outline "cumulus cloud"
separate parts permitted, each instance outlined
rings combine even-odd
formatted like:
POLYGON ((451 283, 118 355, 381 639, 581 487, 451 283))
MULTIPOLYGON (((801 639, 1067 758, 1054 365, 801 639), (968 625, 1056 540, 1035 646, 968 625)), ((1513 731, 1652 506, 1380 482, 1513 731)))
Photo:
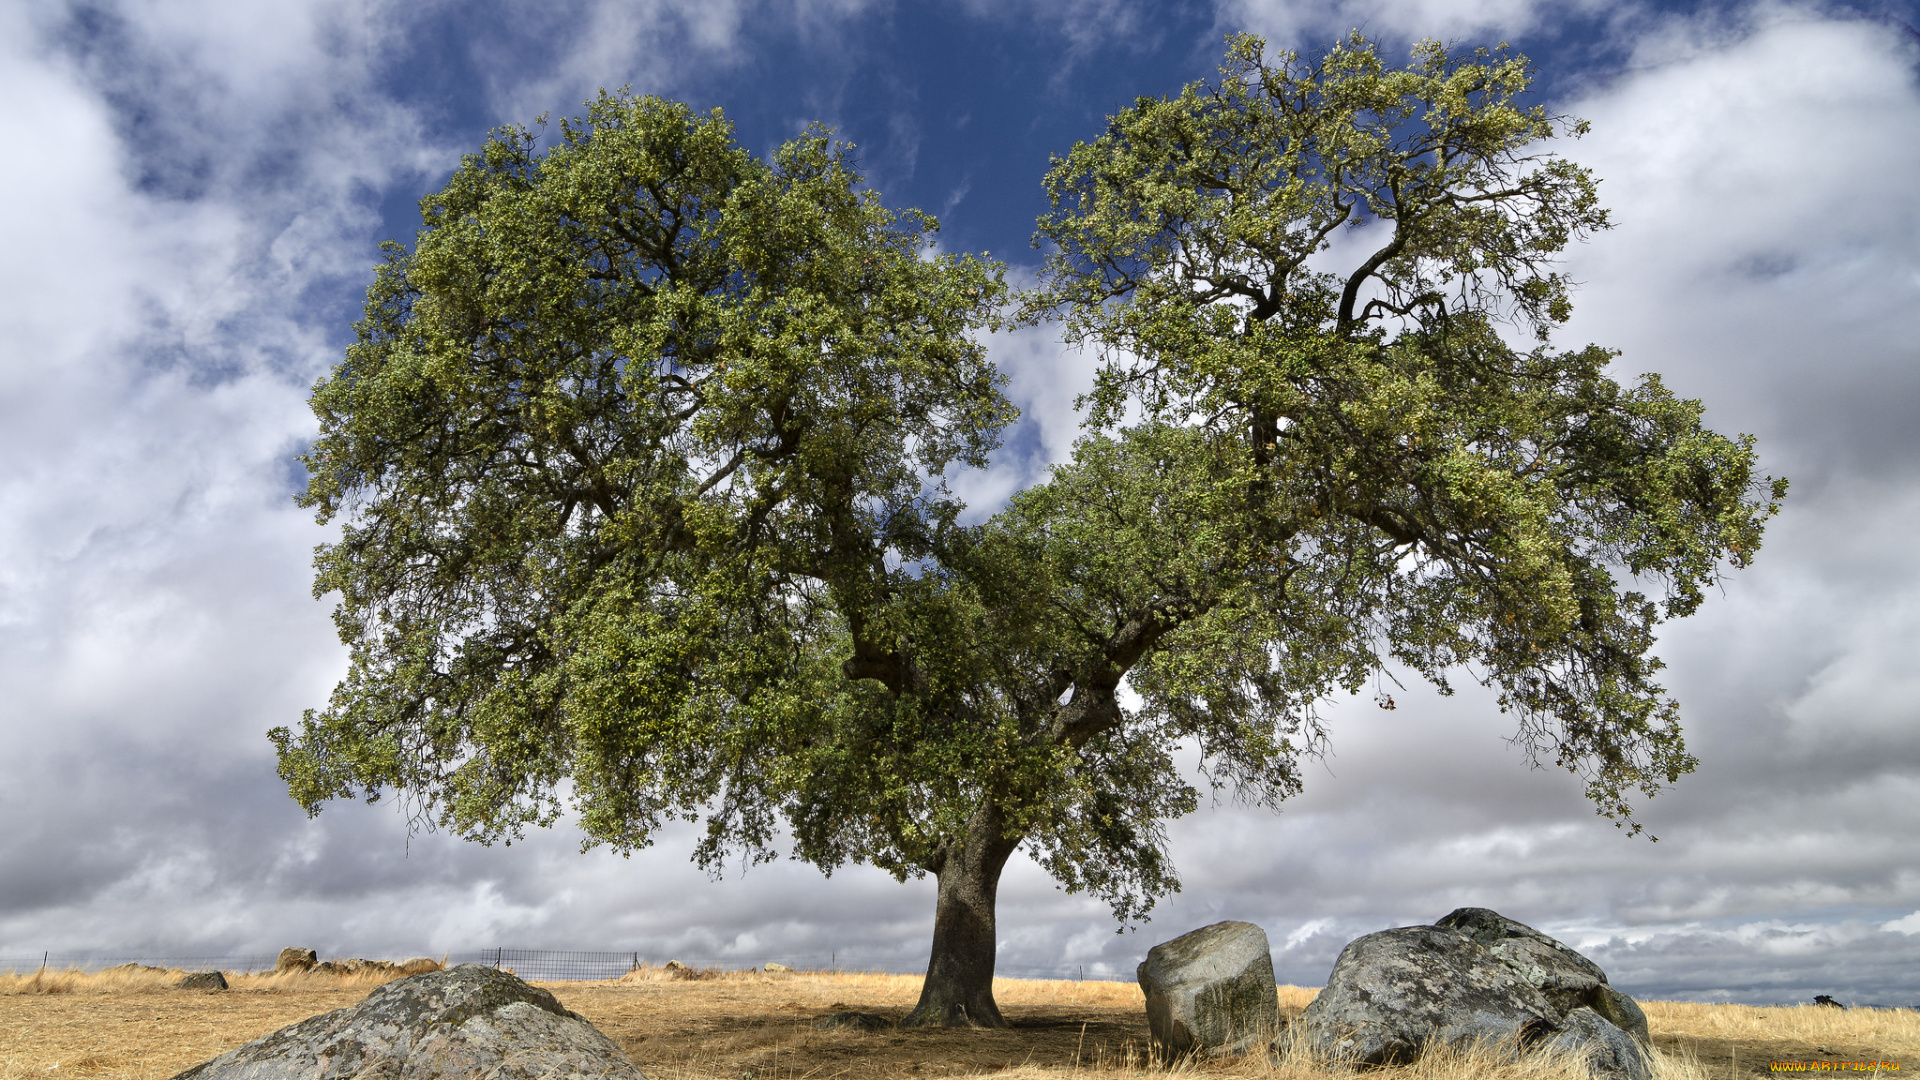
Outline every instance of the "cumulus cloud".
POLYGON ((1920 910, 1899 919, 1889 921, 1881 926, 1882 931, 1897 932, 1909 935, 1920 934, 1920 910))
POLYGON ((435 162, 404 109, 349 89, 365 85, 375 42, 357 8, 321 4, 206 11, 204 25, 167 6, 6 8, 0 121, 35 164, 2 177, 6 356, 0 375, 0 683, 0 755, 10 770, 0 802, 10 826, 0 845, 14 918, 128 894, 163 894, 238 837, 266 840, 246 798, 269 763, 260 724, 323 695, 338 661, 323 611, 307 599, 305 558, 317 531, 291 504, 292 459, 311 427, 304 391, 333 353, 340 309, 315 310, 331 283, 365 273, 374 190, 435 162))

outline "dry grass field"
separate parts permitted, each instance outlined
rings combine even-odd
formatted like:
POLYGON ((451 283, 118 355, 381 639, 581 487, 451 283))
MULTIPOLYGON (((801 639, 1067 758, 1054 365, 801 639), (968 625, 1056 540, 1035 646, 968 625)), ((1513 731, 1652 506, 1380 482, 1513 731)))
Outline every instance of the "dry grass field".
MULTIPOLYGON (((899 1018, 918 996, 919 977, 877 974, 672 972, 644 968, 617 982, 544 984, 570 1008, 584 1015, 617 1042, 651 1080, 781 1080, 807 1078, 862 1080, 993 1075, 1011 1080, 1109 1080, 1165 1074, 1303 1080, 1330 1072, 1313 1062, 1248 1059, 1160 1066, 1148 1061, 1140 990, 1129 983, 1002 980, 995 992, 1014 1028, 1004 1031, 885 1030, 874 1032, 816 1030, 812 1021, 828 1012, 852 1009, 899 1018)), ((158 1080, 302 1018, 357 1003, 382 976, 232 975, 228 992, 172 989, 181 973, 147 970, 0 975, 0 1079, 158 1080)), ((1659 1053, 1657 1080, 1723 1080, 1769 1074, 1773 1062, 1890 1062, 1906 1073, 1920 1067, 1920 1013, 1816 1008, 1761 1008, 1652 1002, 1645 1004, 1659 1053)), ((1487 1057, 1431 1056, 1417 1066, 1368 1072, 1369 1080, 1586 1080, 1578 1063, 1536 1058, 1516 1065, 1487 1057)), ((1287 986, 1281 990, 1281 1020, 1299 1015, 1315 991, 1287 986)))

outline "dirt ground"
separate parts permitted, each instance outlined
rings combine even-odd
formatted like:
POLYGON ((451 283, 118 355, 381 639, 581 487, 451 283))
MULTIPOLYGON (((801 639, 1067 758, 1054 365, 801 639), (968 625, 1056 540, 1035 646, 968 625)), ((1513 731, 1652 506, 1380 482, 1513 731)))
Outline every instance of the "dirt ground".
MULTIPOLYGON (((1002 980, 995 990, 1011 1030, 818 1030, 813 1021, 833 1011, 858 1010, 898 1019, 911 1007, 918 991, 918 977, 850 974, 741 974, 688 981, 655 976, 614 983, 546 983, 565 1004, 606 1032, 652 1080, 797 1080, 814 1077, 853 1080, 961 1076, 1110 1078, 1166 1072, 1146 1059, 1147 1030, 1138 988, 1130 984, 1002 980)), ((0 988, 0 1080, 73 1076, 96 1080, 158 1080, 303 1018, 359 1002, 369 985, 331 986, 320 979, 246 985, 222 992, 174 990, 161 981, 92 986, 83 978, 53 992, 0 988)), ((1901 1073, 1920 1068, 1920 1014, 1653 1003, 1646 1005, 1660 1060, 1655 1080, 1732 1080, 1770 1073, 1773 1062, 1897 1062, 1901 1073)), ((1455 1061, 1375 1073, 1382 1080, 1450 1080, 1495 1076, 1515 1080, 1569 1080, 1584 1071, 1455 1061)), ((1324 1076, 1325 1070, 1249 1059, 1176 1067, 1187 1074, 1244 1077, 1324 1076)), ((1312 998, 1313 990, 1282 988, 1282 1018, 1294 1017, 1312 998)), ((1814 1064, 1811 1071, 1858 1072, 1814 1064)))
POLYGON ((897 1020, 908 1012, 919 994, 919 979, 894 976, 799 977, 764 982, 649 982, 549 988, 618 1043, 649 1077, 665 1080, 678 1077, 821 1076, 863 1080, 898 1077, 977 1075, 1025 1065, 1044 1069, 1138 1062, 1145 1058, 1147 1027, 1137 987, 1123 983, 1007 982, 996 993, 1011 1030, 894 1029, 872 1032, 814 1029, 815 1019, 832 1012, 855 1009, 897 1020))

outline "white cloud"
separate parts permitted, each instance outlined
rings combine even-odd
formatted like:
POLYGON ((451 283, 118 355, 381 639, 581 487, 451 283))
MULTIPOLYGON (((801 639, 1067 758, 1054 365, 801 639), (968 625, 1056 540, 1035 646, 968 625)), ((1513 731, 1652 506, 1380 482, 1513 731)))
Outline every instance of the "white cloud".
POLYGON ((570 116, 598 90, 633 83, 636 91, 656 94, 670 87, 689 65, 734 66, 743 60, 738 40, 753 6, 740 0, 671 0, 665 3, 637 4, 589 0, 575 4, 523 4, 512 11, 509 31, 489 39, 479 60, 492 74, 494 111, 506 122, 523 123, 543 111, 570 116), (557 41, 562 42, 560 55, 540 73, 529 72, 516 55, 526 40, 557 41))
POLYGON ((1521 37, 1546 20, 1574 12, 1588 14, 1615 7, 1595 0, 1397 0, 1339 0, 1315 2, 1304 0, 1216 0, 1217 19, 1227 27, 1262 34, 1274 48, 1294 49, 1307 56, 1317 56, 1327 45, 1355 28, 1375 38, 1434 38, 1444 40, 1521 37))
POLYGON ((1333 928, 1334 920, 1327 918, 1309 919, 1287 934, 1282 945, 1283 951, 1298 947, 1320 933, 1333 928))
POLYGON ((572 117, 598 90, 630 85, 640 93, 670 93, 679 86, 738 71, 752 62, 751 46, 789 35, 814 54, 840 54, 843 50, 836 38, 848 21, 875 14, 879 0, 670 0, 641 4, 612 0, 571 0, 565 3, 523 4, 511 8, 508 22, 486 38, 475 59, 491 74, 491 107, 502 123, 524 123, 543 112, 572 117), (536 69, 530 69, 522 54, 528 40, 559 43, 556 56, 536 69))
POLYGON ((1083 60, 1096 49, 1113 45, 1141 47, 1141 36, 1153 37, 1155 32, 1141 0, 961 0, 960 6, 976 18, 1006 22, 1031 19, 1064 39, 1068 43, 1069 65, 1083 60))
MULTIPOLYGON (((191 22, 167 5, 88 9, 7 7, 0 15, 0 124, 35 165, 0 176, 0 283, 7 298, 0 315, 0 603, 0 744, 8 834, 0 843, 9 912, 44 911, 91 895, 110 908, 128 897, 181 896, 174 929, 188 936, 215 934, 232 922, 188 901, 187 881, 219 873, 232 840, 261 824, 219 794, 238 767, 257 776, 271 764, 261 732, 324 695, 338 658, 323 608, 309 600, 306 560, 317 532, 291 501, 291 455, 313 426, 303 402, 312 378, 329 363, 337 329, 310 321, 308 296, 371 262, 371 190, 434 161, 406 112, 363 94, 373 42, 339 4, 206 11, 191 22)), ((230 908, 244 889, 227 880, 216 891, 230 908)))
MULTIPOLYGON (((1920 167, 1920 143, 1903 135, 1920 125, 1912 74, 1913 49, 1878 23, 1797 20, 1782 16, 1733 44, 1655 63, 1569 109, 1594 123, 1594 133, 1573 154, 1596 168, 1620 226, 1579 253, 1573 271, 1586 282, 1572 333, 1624 348, 1623 369, 1667 371, 1678 389, 1693 395, 1711 386, 1712 415, 1736 429, 1757 431, 1774 461, 1791 452, 1814 481, 1841 464, 1871 475, 1914 465, 1913 447, 1905 441, 1907 406, 1920 399, 1913 341, 1920 330, 1920 209, 1909 196, 1907 179, 1920 167)), ((1687 37, 1676 30, 1642 51, 1663 56, 1687 37)))
POLYGON ((1890 932, 1896 932, 1909 935, 1920 934, 1920 909, 1902 918, 1883 923, 1880 929, 1890 932))

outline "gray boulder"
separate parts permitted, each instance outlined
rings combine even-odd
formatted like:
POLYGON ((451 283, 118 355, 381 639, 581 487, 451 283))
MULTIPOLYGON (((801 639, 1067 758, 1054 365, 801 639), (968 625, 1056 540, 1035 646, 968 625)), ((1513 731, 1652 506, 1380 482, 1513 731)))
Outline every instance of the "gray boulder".
POLYGON ((1540 990, 1562 1015, 1585 1006, 1645 1045, 1651 1045, 1645 1014, 1633 999, 1609 986, 1605 973, 1590 960, 1564 944, 1532 928, 1485 908, 1459 908, 1434 924, 1466 934, 1526 982, 1540 990))
POLYGON ((173 1080, 348 1080, 353 1077, 396 1080, 544 1080, 548 1078, 600 1078, 604 1080, 644 1080, 639 1072, 607 1037, 544 990, 528 985, 509 973, 470 964, 393 981, 373 990, 361 1004, 299 1022, 178 1074, 173 1080))
POLYGON ((1137 969, 1137 978, 1144 992, 1152 1041, 1165 1058, 1193 1054, 1224 1055, 1242 1053, 1271 1038, 1277 1021, 1277 992, 1267 937, 1260 927, 1247 922, 1226 921, 1207 926, 1153 947, 1137 969))
POLYGON ((229 989, 229 985, 222 972, 214 970, 188 974, 175 983, 176 988, 223 991, 229 989))
POLYGON ((1450 1045, 1478 1040, 1495 1043, 1518 1042, 1551 1034, 1561 1016, 1539 990, 1517 979, 1473 940, 1456 931, 1430 926, 1414 926, 1368 934, 1349 943, 1338 957, 1327 984, 1289 1030, 1295 1038, 1305 1038, 1318 1055, 1370 1065, 1393 1065, 1411 1063, 1431 1039, 1450 1045))
POLYGON ((1303 1039, 1317 1055, 1372 1065, 1404 1064, 1415 1060, 1430 1042, 1458 1046, 1478 1041, 1518 1054, 1547 1044, 1585 1056, 1594 1075, 1612 1080, 1647 1080, 1646 1021, 1635 1002, 1606 985, 1604 973, 1592 962, 1546 935, 1485 909, 1459 909, 1435 925, 1393 929, 1355 939, 1342 951, 1326 986, 1290 1030, 1289 1038, 1303 1039))
POLYGON ((288 947, 280 950, 274 970, 276 974, 292 971, 309 971, 319 962, 316 950, 293 947, 288 947))

